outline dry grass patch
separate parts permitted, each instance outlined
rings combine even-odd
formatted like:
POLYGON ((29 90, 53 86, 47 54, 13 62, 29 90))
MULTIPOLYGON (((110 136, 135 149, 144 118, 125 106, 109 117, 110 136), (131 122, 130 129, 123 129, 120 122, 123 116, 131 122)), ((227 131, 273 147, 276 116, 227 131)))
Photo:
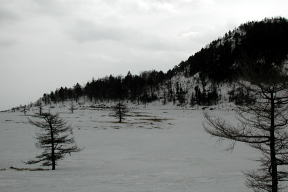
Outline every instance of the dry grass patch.
POLYGON ((154 117, 156 118, 148 118, 138 119, 141 120, 148 121, 157 122, 161 122, 171 120, 173 119, 163 118, 158 118, 154 117))
POLYGON ((18 171, 47 171, 51 169, 37 168, 19 168, 11 166, 10 169, 18 171))

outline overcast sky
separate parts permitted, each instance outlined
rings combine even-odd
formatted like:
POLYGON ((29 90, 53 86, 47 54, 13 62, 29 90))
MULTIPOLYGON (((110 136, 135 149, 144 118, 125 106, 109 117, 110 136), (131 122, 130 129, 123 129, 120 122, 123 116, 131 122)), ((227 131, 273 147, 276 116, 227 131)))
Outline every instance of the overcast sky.
POLYGON ((142 71, 154 69, 166 71, 184 60, 210 42, 244 22, 254 20, 261 20, 266 17, 281 16, 288 18, 288 0, 283 0, 0 0, 0 85, 1 89, 0 100, 0 111, 21 104, 26 104, 37 99, 44 94, 62 86, 70 87, 78 82, 82 85, 93 77, 96 79, 110 74, 119 75, 124 75, 130 70, 134 75, 142 71))

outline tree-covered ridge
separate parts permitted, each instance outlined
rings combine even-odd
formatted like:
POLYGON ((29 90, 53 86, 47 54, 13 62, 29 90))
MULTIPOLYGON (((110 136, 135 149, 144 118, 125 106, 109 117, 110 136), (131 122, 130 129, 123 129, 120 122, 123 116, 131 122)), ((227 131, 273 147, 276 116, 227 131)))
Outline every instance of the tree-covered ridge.
MULTIPOLYGON (((247 68, 255 70, 264 68, 270 71, 271 66, 277 66, 281 67, 287 61, 288 45, 288 20, 280 17, 245 23, 233 30, 226 33, 223 37, 211 42, 211 43, 181 63, 165 73, 161 71, 155 71, 155 70, 143 72, 139 75, 132 75, 129 71, 126 76, 109 76, 88 82, 82 88, 78 83, 72 88, 62 87, 48 94, 44 94, 42 99, 46 104, 50 102, 62 102, 69 99, 73 99, 77 101, 81 96, 85 96, 92 101, 101 100, 110 100, 127 99, 132 101, 147 102, 162 98, 163 102, 170 101, 182 103, 191 103, 206 104, 211 102, 207 100, 209 94, 213 95, 213 100, 218 99, 216 88, 216 84, 236 81, 246 77, 247 68), (202 86, 200 90, 198 85, 193 85, 191 98, 185 98, 185 94, 190 91, 182 89, 181 82, 171 83, 171 79, 179 74, 188 77, 193 77, 197 74, 202 86), (205 85, 210 82, 213 86, 212 92, 207 91, 205 85), (163 95, 155 94, 156 92, 161 92, 163 95)), ((237 97, 233 93, 232 98, 237 97)))
POLYGON ((132 75, 129 71, 125 77, 119 76, 115 77, 111 75, 104 78, 101 78, 96 80, 92 79, 92 81, 86 83, 84 87, 77 83, 73 88, 61 87, 61 88, 51 92, 50 94, 44 94, 42 99, 45 104, 52 102, 63 102, 72 99, 76 101, 82 96, 86 96, 90 101, 95 101, 127 99, 132 101, 145 102, 149 102, 157 99, 157 96, 153 94, 155 90, 159 88, 158 85, 165 80, 166 76, 162 71, 158 72, 154 70, 152 71, 147 71, 143 72, 139 75, 132 75))
POLYGON ((212 42, 207 46, 188 58, 189 59, 177 66, 174 70, 179 71, 184 71, 186 76, 192 76, 197 73, 216 82, 226 82, 235 80, 242 76, 240 72, 243 65, 250 65, 250 63, 244 63, 241 61, 247 57, 257 59, 257 63, 261 65, 261 58, 263 63, 270 65, 274 64, 279 65, 283 64, 283 60, 287 59, 288 47, 288 20, 282 17, 278 18, 265 19, 261 21, 255 21, 246 23, 233 30, 226 33, 224 37, 216 40, 212 42))

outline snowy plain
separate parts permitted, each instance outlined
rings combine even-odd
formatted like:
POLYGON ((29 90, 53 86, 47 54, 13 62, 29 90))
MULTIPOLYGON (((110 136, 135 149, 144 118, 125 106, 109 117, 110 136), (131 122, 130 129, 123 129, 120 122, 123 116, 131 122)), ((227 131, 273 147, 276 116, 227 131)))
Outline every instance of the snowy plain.
MULTIPOLYGON (((31 159, 42 150, 35 148, 35 135, 40 129, 27 123, 31 110, 26 117, 22 112, 0 112, 0 191, 4 192, 93 192, 202 192, 243 192, 248 190, 245 185, 245 178, 241 172, 258 168, 254 160, 260 155, 245 145, 237 144, 233 152, 225 150, 228 143, 220 143, 205 132, 202 125, 203 121, 203 109, 183 109, 168 105, 163 106, 151 104, 146 107, 134 105, 124 123, 119 124, 115 118, 108 116, 111 112, 109 108, 78 107, 73 114, 65 106, 56 106, 52 112, 59 112, 61 117, 65 119, 73 128, 74 137, 79 147, 84 148, 81 152, 73 154, 60 162, 55 171, 18 171, 8 168, 12 166, 21 168, 30 167, 41 167, 39 166, 27 166, 23 162, 31 159)), ((234 118, 234 112, 230 110, 216 109, 212 112, 230 119, 234 118)))

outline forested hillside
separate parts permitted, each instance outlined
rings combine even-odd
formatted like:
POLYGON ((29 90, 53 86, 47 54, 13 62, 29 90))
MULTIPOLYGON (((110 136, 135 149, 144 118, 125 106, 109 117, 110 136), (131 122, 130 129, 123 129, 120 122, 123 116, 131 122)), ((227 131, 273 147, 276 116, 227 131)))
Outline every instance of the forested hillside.
POLYGON ((245 93, 235 87, 234 83, 241 79, 248 80, 245 73, 251 69, 256 72, 259 68, 270 70, 271 66, 275 66, 282 67, 287 60, 288 46, 288 20, 284 18, 272 18, 259 21, 248 22, 231 31, 227 32, 223 37, 212 42, 190 57, 165 73, 161 71, 152 70, 143 72, 139 75, 135 75, 128 72, 126 76, 109 76, 95 80, 93 79, 82 86, 77 83, 73 88, 62 87, 50 93, 44 94, 40 101, 46 104, 51 103, 63 102, 72 99, 76 101, 82 96, 93 102, 100 101, 107 101, 123 99, 130 100, 134 102, 143 103, 159 100, 164 104, 168 102, 172 102, 179 105, 192 105, 196 104, 203 105, 210 105, 215 104, 224 98, 229 101, 235 102, 238 104, 245 102, 245 93))

